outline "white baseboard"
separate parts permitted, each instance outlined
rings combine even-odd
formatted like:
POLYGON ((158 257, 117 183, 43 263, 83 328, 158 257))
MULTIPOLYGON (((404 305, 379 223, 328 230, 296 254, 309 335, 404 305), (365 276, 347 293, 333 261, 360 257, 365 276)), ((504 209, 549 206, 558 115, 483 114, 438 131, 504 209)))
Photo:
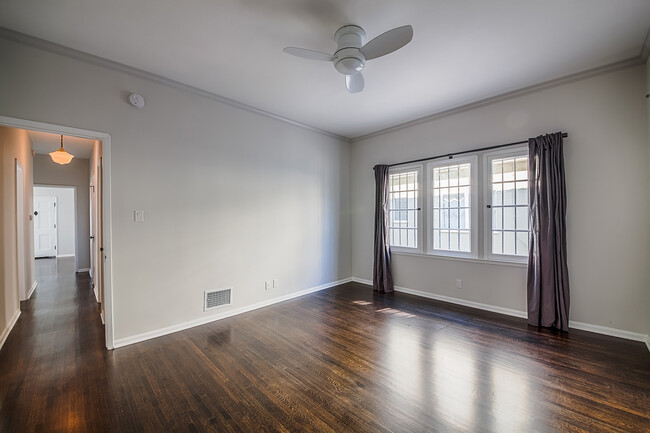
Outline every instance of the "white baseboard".
POLYGON ((1 350, 5 342, 16 323, 21 313, 20 309, 18 309, 13 316, 7 326, 2 332, 2 334, 0 334, 0 348, 1 350))
MULTIPOLYGON (((497 306, 440 295, 397 286, 394 287, 396 292, 402 292, 422 297, 451 303, 493 312, 499 313, 510 316, 522 318, 527 318, 527 312, 497 306)), ((570 321, 568 326, 573 329, 583 330, 604 335, 612 336, 635 341, 645 342, 650 352, 650 335, 623 330, 580 322, 570 321)), ((372 281, 353 277, 351 281, 372 286, 372 281)))
POLYGON ((102 324, 103 325, 105 325, 104 312, 102 311, 100 312, 100 316, 102 324))
POLYGON ((88 272, 90 271, 90 268, 81 268, 76 271, 77 273, 88 272))
POLYGON ((75 257, 75 254, 62 254, 60 255, 55 256, 58 258, 75 257))
POLYGON ((635 341, 646 342, 648 338, 648 335, 624 330, 585 323, 581 322, 569 321, 569 328, 587 331, 605 335, 612 336, 635 341))
POLYGON ((213 314, 208 317, 198 319, 143 333, 128 337, 117 339, 114 342, 113 348, 117 348, 140 342, 184 330, 251 311, 278 303, 299 297, 346 283, 351 282, 352 278, 345 279, 321 285, 260 302, 254 304, 225 311, 224 313, 213 314))
POLYGON ((34 292, 38 284, 38 281, 34 281, 31 288, 30 289, 27 295, 27 299, 28 301, 34 292))

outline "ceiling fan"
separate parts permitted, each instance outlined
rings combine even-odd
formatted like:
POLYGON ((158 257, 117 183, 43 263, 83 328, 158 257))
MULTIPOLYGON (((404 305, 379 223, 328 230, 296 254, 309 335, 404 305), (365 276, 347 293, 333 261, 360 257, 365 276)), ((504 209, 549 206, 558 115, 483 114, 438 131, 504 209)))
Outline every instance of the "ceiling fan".
POLYGON ((311 60, 331 61, 338 72, 346 75, 346 87, 349 93, 357 93, 363 90, 365 81, 361 73, 366 61, 386 55, 401 48, 410 42, 413 36, 413 28, 409 25, 398 27, 381 34, 364 45, 363 40, 365 32, 361 27, 354 25, 346 25, 336 31, 334 39, 337 43, 337 49, 332 55, 316 51, 301 48, 291 47, 284 48, 283 52, 299 57, 311 60))

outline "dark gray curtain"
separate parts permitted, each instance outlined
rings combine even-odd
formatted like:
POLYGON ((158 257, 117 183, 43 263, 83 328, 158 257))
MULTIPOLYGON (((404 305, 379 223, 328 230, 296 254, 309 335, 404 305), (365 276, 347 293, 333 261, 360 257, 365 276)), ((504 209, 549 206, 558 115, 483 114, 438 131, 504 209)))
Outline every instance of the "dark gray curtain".
POLYGON ((530 231, 527 288, 528 308, 528 323, 533 326, 554 327, 563 331, 568 331, 570 299, 566 249, 566 195, 562 132, 529 139, 529 197, 530 231))
POLYGON ((376 191, 375 197, 374 246, 373 281, 373 290, 380 292, 392 292, 394 288, 391 267, 391 259, 389 242, 388 223, 388 205, 389 193, 388 189, 389 179, 389 166, 385 165, 378 165, 374 167, 376 191))

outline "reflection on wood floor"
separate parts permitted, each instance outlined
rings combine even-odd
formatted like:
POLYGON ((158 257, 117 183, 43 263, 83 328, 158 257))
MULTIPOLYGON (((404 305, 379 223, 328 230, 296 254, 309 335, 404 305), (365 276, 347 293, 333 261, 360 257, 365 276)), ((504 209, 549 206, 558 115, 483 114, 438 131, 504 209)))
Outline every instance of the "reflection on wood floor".
POLYGON ((644 344, 572 330, 570 336, 528 328, 525 321, 402 294, 377 295, 367 286, 352 283, 178 333, 112 351, 104 350, 103 330, 87 273, 74 275, 73 259, 36 261, 39 285, 31 300, 22 303, 23 314, 0 353, 0 431, 5 432, 223 432, 229 431, 416 432, 555 432, 566 431, 611 432, 650 432, 650 356, 644 344))

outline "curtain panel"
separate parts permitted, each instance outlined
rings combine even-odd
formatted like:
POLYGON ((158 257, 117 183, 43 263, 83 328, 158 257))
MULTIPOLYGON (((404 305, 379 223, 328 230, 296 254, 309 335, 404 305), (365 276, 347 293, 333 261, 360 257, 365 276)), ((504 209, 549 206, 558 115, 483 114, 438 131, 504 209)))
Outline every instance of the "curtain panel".
POLYGON ((552 327, 568 332, 570 298, 566 246, 566 195, 562 132, 529 139, 529 206, 530 230, 527 287, 528 313, 528 324, 533 326, 552 327))

